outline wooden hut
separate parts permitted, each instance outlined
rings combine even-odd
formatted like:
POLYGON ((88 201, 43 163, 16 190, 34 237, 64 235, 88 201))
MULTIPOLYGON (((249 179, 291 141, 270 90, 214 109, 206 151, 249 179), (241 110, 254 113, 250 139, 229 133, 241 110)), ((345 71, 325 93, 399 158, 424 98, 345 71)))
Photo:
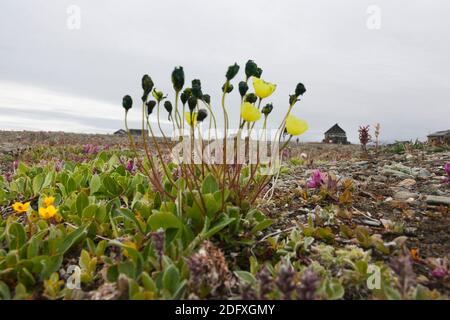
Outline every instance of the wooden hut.
POLYGON ((323 141, 324 143, 343 144, 350 144, 347 140, 346 132, 336 123, 335 125, 331 127, 328 131, 325 132, 325 137, 323 141))

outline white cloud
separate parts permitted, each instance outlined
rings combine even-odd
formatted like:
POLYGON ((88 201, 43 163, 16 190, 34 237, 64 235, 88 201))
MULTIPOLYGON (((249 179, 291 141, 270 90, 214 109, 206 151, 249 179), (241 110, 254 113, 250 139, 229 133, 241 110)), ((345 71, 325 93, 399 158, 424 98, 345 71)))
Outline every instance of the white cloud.
MULTIPOLYGON (((87 98, 60 92, 35 86, 9 82, 0 81, 0 111, 3 115, 0 119, 0 127, 4 129, 27 130, 61 131, 95 133, 111 133, 119 128, 123 127, 123 118, 124 112, 120 102, 116 105, 104 101, 87 98)), ((129 120, 130 122, 130 127, 138 128, 140 124, 139 112, 130 112, 129 120)), ((162 120, 162 124, 168 124, 168 121, 162 120)))

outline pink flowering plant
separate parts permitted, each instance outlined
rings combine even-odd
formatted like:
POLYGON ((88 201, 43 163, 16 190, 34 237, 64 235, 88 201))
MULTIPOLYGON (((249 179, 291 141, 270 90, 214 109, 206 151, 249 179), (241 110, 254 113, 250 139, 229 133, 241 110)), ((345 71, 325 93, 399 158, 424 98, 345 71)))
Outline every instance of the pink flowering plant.
POLYGON ((444 165, 444 170, 447 175, 448 176, 444 179, 444 183, 450 183, 450 162, 449 162, 444 165))
POLYGON ((328 179, 326 178, 328 178, 327 174, 322 172, 318 169, 313 171, 310 178, 307 182, 307 187, 311 189, 318 189, 324 185, 325 185, 328 179))

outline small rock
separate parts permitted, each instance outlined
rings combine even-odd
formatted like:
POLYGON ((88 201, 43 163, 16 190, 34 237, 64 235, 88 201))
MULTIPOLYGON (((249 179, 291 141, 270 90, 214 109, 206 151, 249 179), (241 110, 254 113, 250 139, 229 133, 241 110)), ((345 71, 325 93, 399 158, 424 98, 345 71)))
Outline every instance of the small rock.
POLYGON ((439 204, 450 205, 450 197, 444 196, 437 196, 429 195, 427 196, 426 197, 426 202, 429 204, 439 204))
POLYGON ((427 178, 431 176, 430 170, 429 172, 427 169, 420 169, 417 174, 418 177, 423 178, 427 178))
POLYGON ((385 175, 393 175, 402 178, 412 178, 413 176, 409 174, 407 174, 403 172, 386 168, 387 169, 382 169, 381 173, 385 175))
POLYGON ((382 223, 378 221, 374 220, 364 219, 364 218, 360 220, 362 223, 367 225, 372 226, 378 227, 382 225, 382 223))
POLYGON ((413 179, 405 179, 399 183, 398 182, 398 186, 403 187, 408 187, 412 186, 416 184, 416 181, 413 179))
POLYGON ((399 200, 407 200, 411 198, 414 199, 418 197, 419 195, 419 194, 411 192, 405 191, 398 191, 400 192, 396 192, 393 196, 394 199, 399 200))

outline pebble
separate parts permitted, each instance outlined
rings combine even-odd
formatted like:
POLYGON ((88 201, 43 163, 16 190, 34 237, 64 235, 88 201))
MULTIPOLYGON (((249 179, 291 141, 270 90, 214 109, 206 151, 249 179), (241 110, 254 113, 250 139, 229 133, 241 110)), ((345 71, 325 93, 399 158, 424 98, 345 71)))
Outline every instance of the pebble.
POLYGON ((426 197, 426 202, 429 204, 439 204, 450 205, 450 197, 446 196, 437 196, 429 195, 427 196, 426 197))
POLYGON ((393 175, 402 178, 413 178, 413 176, 400 171, 387 168, 386 168, 382 170, 381 173, 387 175, 393 175))
POLYGON ((399 191, 395 193, 394 192, 393 198, 397 200, 407 200, 411 198, 414 199, 419 197, 419 195, 420 194, 407 191, 399 191))
POLYGON ((398 184, 399 187, 410 187, 416 184, 416 180, 412 179, 405 179, 399 183, 398 184))
POLYGON ((423 178, 427 178, 431 176, 430 170, 429 172, 427 169, 419 169, 417 175, 418 177, 423 178))
POLYGON ((391 165, 386 165, 382 168, 381 173, 387 175, 385 174, 390 174, 398 177, 403 178, 411 179, 415 177, 423 178, 427 178, 432 176, 432 174, 428 169, 424 168, 411 168, 400 163, 395 163, 391 165))
POLYGON ((368 225, 378 227, 382 225, 382 223, 374 220, 365 219, 361 219, 360 221, 365 224, 368 225))

